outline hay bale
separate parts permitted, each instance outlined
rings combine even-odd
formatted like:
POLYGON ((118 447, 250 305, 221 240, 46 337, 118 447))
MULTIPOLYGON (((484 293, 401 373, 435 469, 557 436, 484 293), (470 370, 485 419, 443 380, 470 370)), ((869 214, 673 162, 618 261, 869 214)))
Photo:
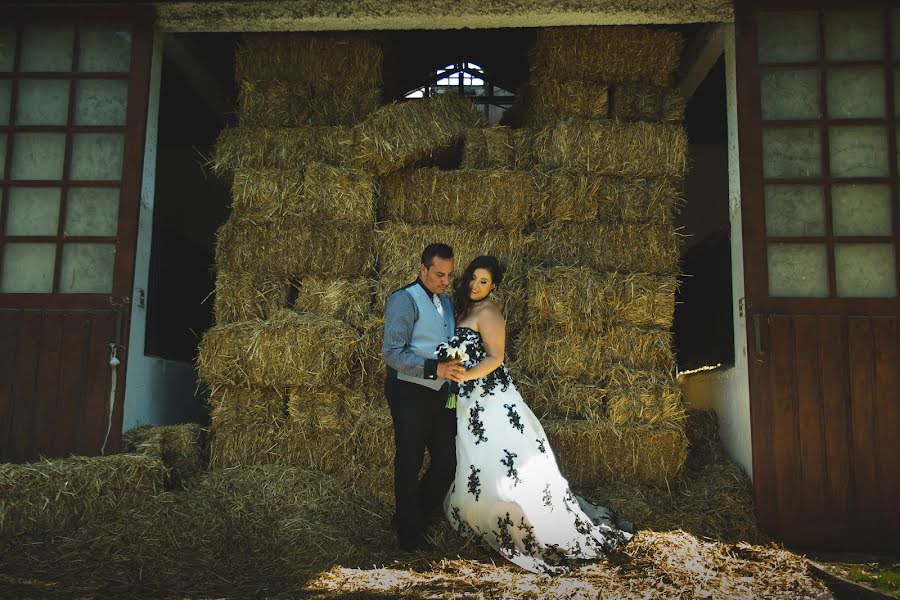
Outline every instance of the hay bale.
POLYGON ((310 423, 287 422, 282 424, 266 426, 212 422, 210 429, 210 469, 227 469, 267 465, 279 465, 287 467, 313 468, 331 472, 345 463, 341 445, 346 443, 343 433, 327 429, 318 429, 310 423))
POLYGON ((576 119, 568 119, 535 131, 533 139, 533 148, 537 169, 544 172, 560 169, 575 169, 594 174, 637 178, 666 177, 679 180, 685 176, 688 157, 688 142, 686 133, 682 127, 668 124, 639 122, 627 123, 611 120, 607 121, 576 119))
POLYGON ((481 126, 483 119, 470 100, 454 94, 443 94, 424 99, 392 104, 381 108, 353 128, 356 154, 354 164, 366 168, 370 168, 381 175, 385 175, 451 146, 462 138, 467 128, 481 126))
POLYGON ((671 224, 681 200, 678 188, 665 178, 641 179, 597 176, 581 171, 561 171, 536 179, 541 190, 533 211, 534 222, 543 224, 560 220, 583 221, 643 222, 671 224))
POLYGON ((367 409, 370 405, 363 391, 359 388, 308 386, 289 388, 288 393, 287 409, 290 423, 305 429, 311 429, 325 435, 340 436, 354 416, 367 409))
POLYGON ((287 417, 287 400, 285 390, 266 386, 254 387, 227 385, 214 385, 209 388, 208 403, 210 407, 210 419, 213 424, 222 424, 237 427, 241 425, 256 426, 275 426, 283 424, 287 417))
POLYGON ((216 274, 214 302, 213 308, 215 323, 220 324, 256 319, 267 320, 280 309, 287 308, 289 295, 293 287, 290 281, 282 277, 275 277, 254 273, 219 270, 216 274))
POLYGON ((678 124, 684 122, 686 106, 686 99, 675 89, 650 85, 631 84, 613 86, 611 98, 611 113, 612 117, 622 121, 645 121, 678 124))
POLYGON ((252 220, 231 218, 222 225, 216 235, 216 270, 250 272, 283 278, 300 277, 306 275, 332 275, 341 276, 350 273, 365 275, 373 269, 375 260, 372 244, 373 229, 371 225, 340 221, 311 223, 303 219, 286 218, 282 220, 257 222, 252 220))
POLYGON ((611 270, 627 272, 641 272, 656 275, 673 275, 678 271, 679 251, 679 240, 673 228, 667 225, 613 224, 582 222, 559 222, 545 226, 535 232, 529 251, 532 262, 547 266, 586 267, 600 271, 611 270))
POLYGON ((395 447, 392 417, 386 404, 382 398, 379 403, 358 414, 352 427, 352 432, 349 436, 347 445, 342 448, 346 466, 341 469, 342 476, 352 478, 355 487, 382 505, 392 508, 394 503, 394 459, 395 447))
POLYGON ((351 126, 361 121, 378 107, 382 91, 371 81, 358 80, 325 82, 320 81, 296 82, 274 79, 266 81, 240 81, 238 94, 239 122, 240 127, 294 127, 304 125, 337 126, 351 126))
POLYGON ((10 539, 16 536, 39 536, 46 533, 63 533, 92 525, 119 512, 139 505, 147 498, 154 497, 164 492, 167 469, 161 458, 146 455, 130 454, 120 454, 104 457, 76 457, 23 464, 0 464, 0 539, 10 539))
POLYGON ((504 229, 522 229, 526 224, 531 207, 535 199, 535 183, 531 175, 523 171, 497 170, 463 170, 445 171, 434 168, 422 168, 406 171, 399 171, 387 177, 383 182, 381 198, 386 218, 392 220, 404 221, 411 224, 475 226, 486 228, 492 226, 504 229))
POLYGON ((461 169, 496 169, 529 170, 533 163, 533 158, 531 148, 531 131, 523 128, 516 129, 500 126, 481 128, 470 128, 465 131, 461 169))
POLYGON ((680 389, 670 373, 632 369, 619 365, 609 366, 604 377, 597 379, 580 379, 545 373, 538 377, 525 379, 528 383, 522 386, 522 392, 532 410, 540 419, 568 419, 583 420, 598 424, 608 424, 618 427, 628 427, 640 425, 652 425, 662 427, 680 427, 685 415, 680 389))
POLYGON ((555 27, 538 30, 536 41, 530 52, 531 71, 537 76, 549 76, 564 81, 572 80, 617 83, 645 83, 660 86, 668 86, 678 65, 684 41, 679 31, 621 26, 591 26, 587 27, 555 27))
POLYGON ((583 420, 597 424, 609 422, 606 416, 606 388, 600 380, 582 380, 547 372, 533 378, 521 374, 515 381, 530 408, 540 420, 583 420))
POLYGON ((168 470, 167 488, 182 488, 191 483, 206 469, 208 458, 206 430, 197 423, 186 423, 175 425, 162 426, 146 425, 133 428, 124 433, 122 437, 122 452, 140 454, 160 458, 168 470))
POLYGON ((687 452, 687 440, 683 430, 678 428, 645 426, 618 428, 608 424, 599 424, 574 420, 549 420, 542 423, 563 473, 574 486, 589 487, 612 481, 626 481, 641 485, 654 485, 661 486, 675 481, 681 473, 687 452))
POLYGON ((525 326, 516 341, 516 359, 525 371, 535 376, 548 372, 578 378, 601 380, 614 364, 619 363, 631 368, 642 370, 674 371, 675 363, 671 345, 671 333, 668 329, 645 328, 628 325, 611 325, 600 332, 583 329, 566 329, 550 324, 532 322, 525 326))
POLYGON ((487 228, 428 225, 413 225, 397 222, 385 222, 375 232, 375 244, 381 276, 401 276, 409 279, 407 283, 416 279, 422 251, 429 243, 438 242, 449 244, 454 250, 456 268, 459 273, 478 255, 495 255, 507 269, 504 282, 524 278, 525 253, 531 238, 517 230, 509 231, 487 228))
POLYGON ((327 386, 345 385, 360 368, 360 337, 356 330, 340 321, 326 317, 305 315, 283 310, 267 321, 252 321, 218 325, 208 330, 201 341, 197 362, 200 379, 209 385, 237 385, 285 387, 312 385, 327 386))
POLYGON ((347 34, 335 35, 266 33, 268 34, 247 34, 235 54, 235 80, 241 81, 263 82, 277 80, 315 84, 325 86, 358 81, 377 87, 381 84, 383 54, 380 44, 368 37, 347 34))
POLYGON ((598 329, 612 323, 629 323, 648 326, 670 327, 673 319, 677 279, 673 276, 657 276, 639 273, 599 272, 587 267, 551 267, 529 271, 527 288, 528 312, 532 320, 552 323, 559 327, 598 329))
POLYGON ((320 162, 338 166, 350 164, 354 155, 352 129, 339 126, 321 126, 306 125, 289 128, 240 127, 224 129, 217 138, 213 155, 209 163, 214 172, 221 176, 237 170, 281 169, 286 170, 295 169, 306 164, 320 162))
POLYGON ((386 365, 381 355, 381 348, 383 344, 384 326, 384 321, 379 312, 379 316, 373 316, 366 320, 361 328, 363 364, 362 379, 361 384, 370 405, 378 405, 384 403, 384 386, 386 375, 386 365))
POLYGON ((642 424, 665 426, 682 423, 685 418, 685 409, 680 386, 671 372, 631 369, 622 365, 617 365, 610 369, 604 381, 606 388, 606 414, 610 423, 615 426, 630 426, 642 424))
POLYGON ((375 286, 375 280, 364 278, 343 278, 309 276, 299 279, 297 286, 297 295, 294 305, 295 310, 305 313, 325 316, 338 319, 358 328, 362 327, 371 314, 372 293, 375 286))
POLYGON ((267 169, 240 169, 235 171, 232 182, 232 213, 240 218, 260 220, 290 217, 312 221, 338 221, 373 224, 375 220, 375 200, 377 189, 373 176, 367 172, 320 163, 312 163, 285 170, 267 169))
POLYGON ((550 77, 533 78, 528 84, 529 90, 527 94, 526 119, 529 125, 538 127, 555 122, 563 118, 574 117, 589 119, 605 119, 609 117, 609 89, 608 85, 585 81, 565 81, 550 77))

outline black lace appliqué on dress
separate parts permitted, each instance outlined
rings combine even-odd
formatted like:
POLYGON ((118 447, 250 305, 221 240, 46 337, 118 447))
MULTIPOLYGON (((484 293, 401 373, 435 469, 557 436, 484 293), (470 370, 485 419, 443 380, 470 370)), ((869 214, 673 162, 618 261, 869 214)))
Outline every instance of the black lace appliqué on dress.
POLYGON ((503 405, 507 410, 507 416, 512 427, 517 430, 521 433, 524 433, 524 424, 522 424, 520 415, 516 410, 516 404, 505 404, 503 405))
POLYGON ((501 549, 512 555, 518 554, 518 548, 517 548, 508 527, 513 526, 513 522, 508 511, 504 517, 498 517, 498 529, 497 536, 501 549))
POLYGON ((547 441, 544 439, 537 439, 536 441, 538 445, 538 451, 542 453, 546 453, 545 442, 547 441))
POLYGON ((482 442, 487 442, 488 438, 484 435, 485 431, 484 425, 480 417, 480 413, 484 412, 485 408, 479 405, 477 400, 475 404, 470 410, 468 427, 471 433, 476 437, 475 444, 477 445, 482 442))
MULTIPOLYGON (((465 381, 459 384, 459 395, 471 397, 475 391, 476 386, 480 384, 481 388, 480 397, 492 396, 498 388, 502 392, 506 392, 513 383, 511 378, 505 366, 501 365, 487 375, 478 379, 465 381)), ((465 365, 468 369, 481 362, 488 356, 480 333, 466 327, 458 327, 455 335, 446 346, 456 348, 465 345, 469 359, 465 365)), ((444 344, 439 348, 437 356, 439 360, 449 355, 444 344)))
POLYGON ((548 482, 543 490, 543 496, 542 498, 543 506, 550 508, 551 512, 553 511, 551 490, 551 486, 548 482))
POLYGON ((522 539, 523 546, 526 554, 531 555, 535 549, 536 543, 536 539, 533 526, 525 522, 524 516, 522 516, 518 528, 519 530, 526 531, 526 535, 522 539))
POLYGON ((514 459, 518 455, 505 449, 504 450, 506 457, 499 462, 507 467, 507 476, 512 477, 516 485, 522 482, 518 475, 518 472, 514 465, 514 459))
POLYGON ((474 496, 477 503, 480 495, 480 481, 479 474, 481 470, 474 467, 474 465, 470 465, 471 472, 468 479, 468 492, 474 496))

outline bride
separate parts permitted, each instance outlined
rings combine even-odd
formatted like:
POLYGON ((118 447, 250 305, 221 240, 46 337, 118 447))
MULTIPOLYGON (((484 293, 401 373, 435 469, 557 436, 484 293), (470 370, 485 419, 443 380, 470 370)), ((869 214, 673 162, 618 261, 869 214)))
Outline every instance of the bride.
POLYGON ((499 308, 491 299, 490 294, 502 282, 503 268, 493 256, 480 256, 471 262, 457 283, 453 299, 457 325, 456 334, 448 343, 440 345, 436 352, 439 361, 461 356, 467 369, 459 388, 456 408, 457 422, 457 465, 454 482, 444 501, 446 517, 461 536, 473 538, 491 547, 512 562, 532 572, 551 574, 565 573, 586 560, 600 558, 628 541, 632 534, 619 528, 608 509, 593 506, 572 494, 567 481, 561 474, 541 424, 524 402, 503 362, 505 350, 505 323, 499 308))

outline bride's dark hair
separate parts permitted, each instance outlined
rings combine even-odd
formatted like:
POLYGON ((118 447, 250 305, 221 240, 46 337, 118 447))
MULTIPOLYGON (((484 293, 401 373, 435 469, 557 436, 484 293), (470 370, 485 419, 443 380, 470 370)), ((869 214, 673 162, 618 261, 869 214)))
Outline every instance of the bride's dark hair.
POLYGON ((473 304, 469 296, 469 284, 472 279, 475 270, 481 268, 487 270, 491 273, 492 283, 498 287, 502 281, 505 269, 495 257, 483 255, 479 256, 472 260, 460 277, 456 279, 453 296, 454 315, 457 321, 461 320, 466 314, 473 304))

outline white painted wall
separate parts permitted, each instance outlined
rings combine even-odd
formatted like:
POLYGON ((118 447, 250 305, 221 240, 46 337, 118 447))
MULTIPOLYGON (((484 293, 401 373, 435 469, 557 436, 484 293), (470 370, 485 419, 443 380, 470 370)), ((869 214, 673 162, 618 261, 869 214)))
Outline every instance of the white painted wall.
POLYGON ((190 363, 174 361, 144 355, 147 313, 145 305, 141 305, 141 298, 145 296, 148 287, 155 188, 158 139, 157 135, 164 35, 157 31, 154 39, 149 92, 145 147, 138 229, 134 283, 132 295, 132 312, 128 345, 128 357, 123 422, 123 432, 142 424, 170 424, 194 420, 197 402, 193 400, 197 382, 194 366, 190 363))
POLYGON ((735 53, 736 49, 734 25, 727 25, 725 32, 726 90, 728 125, 729 212, 731 235, 732 284, 735 366, 716 372, 713 376, 715 389, 713 407, 718 416, 721 440, 733 461, 740 466, 752 477, 752 455, 749 384, 747 353, 746 320, 743 309, 744 289, 744 267, 742 231, 737 110, 736 69, 735 53))

